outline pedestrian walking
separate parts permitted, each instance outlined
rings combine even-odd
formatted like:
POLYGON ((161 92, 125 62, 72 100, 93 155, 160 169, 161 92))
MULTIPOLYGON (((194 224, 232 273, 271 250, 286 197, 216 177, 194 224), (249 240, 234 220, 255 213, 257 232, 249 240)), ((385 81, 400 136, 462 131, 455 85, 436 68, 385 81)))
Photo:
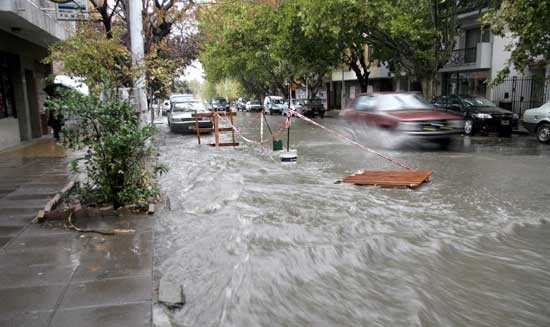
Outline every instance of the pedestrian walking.
POLYGON ((48 124, 52 129, 54 134, 54 138, 58 141, 60 140, 60 132, 64 124, 63 121, 63 116, 57 109, 49 108, 48 113, 48 124))

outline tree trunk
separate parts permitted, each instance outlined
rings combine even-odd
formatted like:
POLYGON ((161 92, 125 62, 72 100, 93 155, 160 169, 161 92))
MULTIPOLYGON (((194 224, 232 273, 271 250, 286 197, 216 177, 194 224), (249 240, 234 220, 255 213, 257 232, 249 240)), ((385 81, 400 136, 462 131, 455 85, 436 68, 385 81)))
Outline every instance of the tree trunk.
POLYGON ((430 100, 434 98, 435 94, 434 79, 432 78, 423 78, 420 80, 423 97, 424 96, 427 100, 430 100))
POLYGON ((360 87, 361 93, 364 93, 368 91, 368 84, 370 73, 368 70, 362 70, 360 66, 355 62, 351 62, 347 64, 349 66, 351 70, 353 70, 355 74, 360 87))

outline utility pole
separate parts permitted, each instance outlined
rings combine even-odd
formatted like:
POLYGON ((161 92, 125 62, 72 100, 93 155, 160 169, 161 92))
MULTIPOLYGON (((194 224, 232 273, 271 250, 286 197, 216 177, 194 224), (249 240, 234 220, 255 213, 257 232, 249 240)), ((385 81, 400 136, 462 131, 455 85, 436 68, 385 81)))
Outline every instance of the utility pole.
POLYGON ((342 79, 341 96, 341 110, 344 110, 345 108, 345 81, 344 68, 342 68, 342 79))
POLYGON ((133 82, 133 94, 135 101, 137 110, 141 119, 146 122, 146 115, 142 115, 147 108, 147 101, 145 87, 145 73, 143 69, 144 57, 143 21, 142 16, 143 5, 141 0, 130 0, 128 3, 128 8, 130 40, 133 67, 138 69, 139 73, 133 82))

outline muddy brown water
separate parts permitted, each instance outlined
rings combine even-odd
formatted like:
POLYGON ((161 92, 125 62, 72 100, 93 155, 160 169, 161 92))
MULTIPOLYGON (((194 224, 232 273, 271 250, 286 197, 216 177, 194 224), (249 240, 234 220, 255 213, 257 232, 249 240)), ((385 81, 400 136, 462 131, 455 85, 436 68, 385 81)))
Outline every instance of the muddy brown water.
MULTIPOLYGON (((174 135, 163 126, 162 160, 171 170, 162 180, 164 192, 170 200, 170 207, 159 212, 155 235, 155 268, 157 275, 171 276, 184 285, 188 303, 173 315, 178 325, 193 326, 550 326, 550 199, 550 146, 539 145, 532 137, 515 136, 510 139, 491 137, 457 138, 450 149, 443 151, 431 146, 396 146, 388 135, 348 126, 336 118, 325 118, 323 123, 414 167, 434 171, 433 182, 416 190, 335 185, 334 180, 360 169, 393 169, 392 165, 301 121, 292 123, 291 143, 298 151, 298 164, 284 167, 269 150, 244 143, 238 148, 213 148, 197 145, 193 135, 174 135)), ((243 127, 254 114, 239 114, 237 124, 243 127)), ((258 139, 257 126, 243 130, 248 137, 258 139)), ((282 117, 269 117, 272 126, 282 122, 282 117)))

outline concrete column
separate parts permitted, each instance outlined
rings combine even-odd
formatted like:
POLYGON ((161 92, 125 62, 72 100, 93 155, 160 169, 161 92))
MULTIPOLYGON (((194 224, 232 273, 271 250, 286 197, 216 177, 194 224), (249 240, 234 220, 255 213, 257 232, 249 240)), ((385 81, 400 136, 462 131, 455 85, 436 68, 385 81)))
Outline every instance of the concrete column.
MULTIPOLYGON (((144 46, 143 29, 142 14, 143 6, 142 1, 128 1, 129 26, 130 34, 130 39, 132 55, 132 59, 134 67, 139 67, 143 65, 144 59, 144 46)), ((136 102, 137 109, 142 118, 143 122, 147 120, 146 115, 142 115, 147 108, 147 100, 145 90, 145 73, 140 69, 142 72, 133 82, 133 91, 136 102)))
POLYGON ((21 142, 22 141, 30 140, 32 138, 29 108, 26 84, 26 80, 20 58, 18 58, 18 62, 13 72, 14 96, 14 100, 17 112, 17 116, 19 121, 19 128, 21 142))

